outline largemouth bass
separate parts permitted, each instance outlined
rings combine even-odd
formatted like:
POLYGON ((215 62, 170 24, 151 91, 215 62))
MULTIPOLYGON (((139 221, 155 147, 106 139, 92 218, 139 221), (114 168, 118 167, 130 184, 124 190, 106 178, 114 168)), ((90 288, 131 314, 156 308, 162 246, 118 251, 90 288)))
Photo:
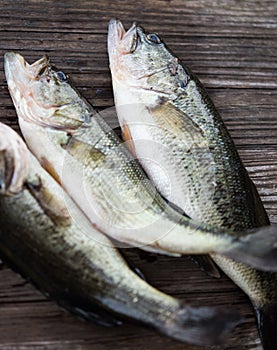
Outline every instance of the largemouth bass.
POLYGON ((264 269, 276 269, 276 232, 268 231, 265 235, 263 229, 255 233, 235 234, 234 232, 195 222, 173 210, 158 194, 130 153, 100 115, 95 113, 91 105, 81 97, 71 84, 66 74, 54 68, 45 56, 30 66, 21 55, 8 52, 5 56, 5 71, 10 92, 18 114, 20 127, 27 143, 40 162, 61 184, 87 216, 100 230, 118 241, 147 250, 172 254, 223 253, 230 257, 264 269))
MULTIPOLYGON (((192 218, 214 225, 235 230, 242 230, 269 225, 269 220, 257 191, 246 170, 237 152, 234 144, 222 120, 199 80, 167 47, 157 34, 146 33, 143 28, 134 24, 126 33, 121 21, 111 20, 109 28, 108 46, 114 93, 117 112, 125 140, 133 154, 137 156, 147 174, 164 196, 192 218)), ((265 273, 235 262, 221 255, 211 255, 221 268, 250 298, 256 311, 258 325, 264 349, 277 349, 277 275, 273 273, 265 273)))
POLYGON ((24 276, 28 277, 43 293, 64 307, 86 319, 107 326, 120 325, 122 317, 128 317, 148 325, 175 339, 200 345, 218 343, 224 340, 223 335, 240 321, 239 313, 207 307, 191 307, 183 302, 160 292, 149 285, 130 270, 117 250, 106 236, 96 230, 85 216, 67 196, 58 184, 40 165, 17 134, 10 128, 0 122, 0 255, 24 276))

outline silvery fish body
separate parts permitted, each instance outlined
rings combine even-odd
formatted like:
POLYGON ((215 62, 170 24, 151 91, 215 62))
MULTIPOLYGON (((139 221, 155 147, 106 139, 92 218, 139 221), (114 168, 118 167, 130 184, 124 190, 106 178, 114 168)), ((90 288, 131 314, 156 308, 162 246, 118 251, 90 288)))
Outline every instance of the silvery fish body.
MULTIPOLYGON (((192 218, 214 225, 235 230, 242 230, 269 225, 269 220, 256 189, 247 172, 237 152, 234 144, 222 120, 202 85, 197 78, 166 46, 158 35, 146 33, 143 28, 134 24, 126 33, 121 21, 113 20, 110 22, 108 43, 110 63, 116 107, 124 138, 133 154, 139 159, 145 171, 163 195, 192 218)), ((255 308, 260 331, 265 349, 275 349, 277 345, 276 329, 277 323, 277 274, 268 272, 262 272, 233 261, 222 255, 214 254, 211 256, 227 275, 248 294, 255 308)), ((258 243, 256 249, 260 249, 258 243)))

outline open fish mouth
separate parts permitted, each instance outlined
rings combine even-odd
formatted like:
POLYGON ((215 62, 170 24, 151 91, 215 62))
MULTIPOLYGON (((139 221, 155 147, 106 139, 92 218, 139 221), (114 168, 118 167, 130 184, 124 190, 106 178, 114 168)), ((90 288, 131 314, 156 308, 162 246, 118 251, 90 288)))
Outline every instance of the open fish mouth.
POLYGON ((119 81, 123 81, 130 86, 141 88, 162 94, 162 91, 156 87, 146 88, 146 79, 163 71, 167 72, 171 70, 171 75, 174 75, 178 61, 169 59, 166 61, 156 62, 158 55, 158 51, 164 46, 163 42, 157 34, 153 33, 149 33, 142 27, 134 22, 128 30, 125 29, 121 21, 117 19, 112 19, 109 24, 108 37, 108 49, 110 65, 112 76, 119 81), (155 59, 151 59, 151 53, 156 52, 155 59))
POLYGON ((28 63, 24 58, 24 57, 17 53, 13 52, 7 52, 4 57, 6 77, 9 82, 11 82, 15 79, 23 84, 25 84, 33 80, 36 80, 40 72, 44 69, 49 66, 49 58, 46 56, 44 56, 38 60, 31 64, 28 63))
POLYGON ((4 65, 6 78, 9 90, 13 100, 13 102, 17 109, 19 117, 28 122, 43 124, 44 122, 40 115, 51 115, 54 111, 53 106, 46 106, 43 102, 38 100, 34 94, 33 86, 38 82, 40 75, 44 70, 50 67, 48 56, 44 56, 30 65, 20 54, 13 52, 7 52, 4 57, 4 65))
POLYGON ((118 41, 122 40, 126 32, 126 31, 121 21, 117 19, 111 19, 109 23, 109 34, 113 36, 113 38, 117 40, 118 41))
POLYGON ((112 19, 109 24, 108 37, 108 47, 109 55, 113 57, 119 54, 125 54, 132 53, 136 48, 138 43, 139 37, 139 32, 142 31, 143 33, 143 29, 134 22, 127 32, 121 21, 117 19, 112 19))
POLYGON ((76 92, 67 85, 68 76, 61 71, 58 71, 50 62, 48 57, 44 56, 30 65, 20 54, 12 52, 5 53, 5 72, 9 90, 18 114, 19 120, 42 126, 65 130, 75 130, 85 121, 89 122, 90 116, 86 111, 81 116, 81 109, 85 106, 85 102, 75 104, 75 100, 77 96, 76 92), (72 113, 66 113, 65 110, 70 110, 72 113))
POLYGON ((150 33, 146 32, 144 28, 134 22, 133 23, 130 28, 126 31, 121 21, 117 19, 111 19, 109 23, 108 34, 108 51, 110 57, 115 55, 122 54, 127 54, 132 53, 138 49, 141 44, 145 43, 155 45, 163 44, 163 42, 158 35, 154 33, 150 33))

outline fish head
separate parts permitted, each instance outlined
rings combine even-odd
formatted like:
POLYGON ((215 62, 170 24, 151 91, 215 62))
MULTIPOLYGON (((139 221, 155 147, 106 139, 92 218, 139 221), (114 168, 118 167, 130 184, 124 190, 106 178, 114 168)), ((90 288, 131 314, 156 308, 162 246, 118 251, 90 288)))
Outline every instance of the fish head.
POLYGON ((129 89, 136 89, 136 95, 139 96, 138 89, 142 94, 142 89, 147 94, 155 94, 161 97, 172 97, 182 91, 187 84, 189 78, 189 74, 185 68, 181 65, 178 59, 166 46, 160 36, 154 33, 147 33, 141 26, 134 24, 126 32, 121 21, 112 18, 109 25, 108 42, 108 47, 110 64, 113 80, 124 85, 129 89))
POLYGON ((2 123, 0 123, 0 195, 13 195, 19 193, 22 189, 28 175, 29 169, 29 152, 25 144, 18 134, 9 127, 2 123))
POLYGON ((20 54, 12 52, 5 53, 5 73, 9 89, 19 117, 29 122, 51 127, 58 129, 65 129, 69 130, 77 128, 90 120, 91 114, 88 104, 71 85, 69 78, 65 73, 55 68, 50 62, 46 55, 32 64, 29 64, 20 54))

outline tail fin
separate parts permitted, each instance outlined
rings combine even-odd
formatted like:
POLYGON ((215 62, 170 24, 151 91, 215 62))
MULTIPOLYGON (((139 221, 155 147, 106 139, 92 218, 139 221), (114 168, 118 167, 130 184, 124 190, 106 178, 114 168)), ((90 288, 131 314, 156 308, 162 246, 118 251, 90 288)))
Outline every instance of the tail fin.
POLYGON ((243 321, 241 315, 235 311, 229 311, 225 308, 205 307, 200 307, 196 308, 187 306, 182 308, 175 314, 175 319, 166 321, 165 327, 161 329, 162 333, 166 334, 169 336, 178 340, 202 346, 215 345, 226 343, 226 334, 230 331, 237 325, 243 321))
POLYGON ((242 236, 231 246, 229 250, 223 252, 223 254, 237 261, 242 262, 255 268, 260 270, 277 272, 277 225, 272 225, 263 227, 249 231, 249 234, 242 236))
POLYGON ((261 308, 254 307, 255 309, 258 325, 258 329, 262 344, 264 350, 277 350, 277 302, 269 304, 261 308))

